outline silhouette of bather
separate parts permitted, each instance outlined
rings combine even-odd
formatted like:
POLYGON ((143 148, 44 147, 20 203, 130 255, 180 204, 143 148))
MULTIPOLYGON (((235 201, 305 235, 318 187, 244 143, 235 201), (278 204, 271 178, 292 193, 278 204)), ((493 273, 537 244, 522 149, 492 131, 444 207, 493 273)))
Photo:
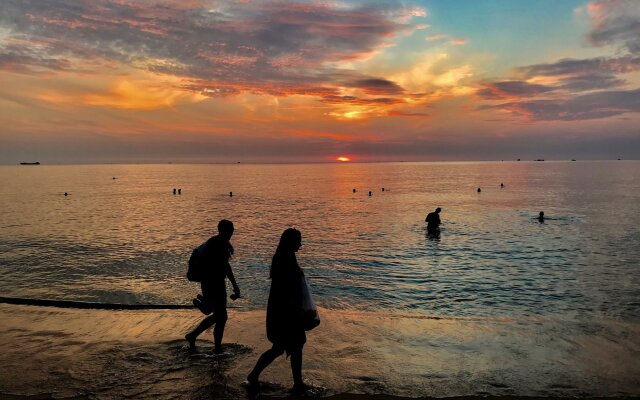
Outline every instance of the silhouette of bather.
POLYGON ((439 230, 439 228, 441 221, 439 215, 441 211, 441 207, 437 207, 435 211, 428 214, 425 219, 425 222, 427 222, 427 231, 430 233, 437 233, 435 232, 439 230))

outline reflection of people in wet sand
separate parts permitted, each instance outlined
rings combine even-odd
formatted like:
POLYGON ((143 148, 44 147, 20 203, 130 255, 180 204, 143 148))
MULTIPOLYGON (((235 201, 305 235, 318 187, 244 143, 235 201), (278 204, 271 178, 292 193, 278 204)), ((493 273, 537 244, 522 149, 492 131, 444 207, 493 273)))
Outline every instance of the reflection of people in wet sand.
POLYGON ((439 228, 441 221, 439 215, 440 211, 441 213, 441 208, 437 207, 435 211, 428 214, 425 219, 425 222, 427 222, 427 231, 431 233, 437 233, 435 232, 439 230, 439 228))
POLYGON ((213 336, 214 335, 215 353, 222 353, 222 340, 227 319, 227 300, 225 278, 229 278, 234 290, 235 297, 240 297, 240 291, 229 263, 229 259, 233 251, 229 241, 234 231, 233 222, 226 220, 221 220, 218 225, 218 235, 212 237, 206 242, 203 253, 203 257, 206 261, 207 269, 201 283, 202 295, 194 299, 194 303, 206 316, 194 330, 185 335, 185 339, 189 342, 191 348, 195 347, 195 341, 200 334, 215 324, 213 336))
POLYGON ((303 317, 303 284, 304 274, 297 262, 295 254, 301 246, 301 232, 295 229, 289 228, 283 232, 275 254, 272 260, 270 276, 272 280, 267 309, 267 338, 273 344, 272 348, 264 352, 247 378, 249 384, 255 387, 259 385, 259 377, 262 371, 268 366, 279 356, 286 352, 291 357, 290 361, 294 384, 293 391, 303 392, 311 388, 303 383, 301 371, 302 365, 302 352, 306 339, 305 329, 303 317))

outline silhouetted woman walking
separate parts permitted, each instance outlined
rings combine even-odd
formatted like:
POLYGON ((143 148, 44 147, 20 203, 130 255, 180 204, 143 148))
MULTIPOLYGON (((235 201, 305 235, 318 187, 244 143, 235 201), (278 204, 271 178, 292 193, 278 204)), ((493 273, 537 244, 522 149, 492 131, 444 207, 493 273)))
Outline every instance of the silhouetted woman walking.
POLYGON ((295 254, 301 246, 301 232, 293 228, 288 228, 283 233, 273 259, 270 272, 271 286, 267 309, 267 336, 269 340, 273 344, 272 348, 262 354, 247 379, 251 385, 257 386, 260 373, 285 351, 290 358, 292 373, 294 382, 293 391, 300 392, 308 390, 310 387, 304 384, 301 373, 302 363, 302 350, 306 341, 303 306, 303 284, 304 274, 297 261, 295 254))

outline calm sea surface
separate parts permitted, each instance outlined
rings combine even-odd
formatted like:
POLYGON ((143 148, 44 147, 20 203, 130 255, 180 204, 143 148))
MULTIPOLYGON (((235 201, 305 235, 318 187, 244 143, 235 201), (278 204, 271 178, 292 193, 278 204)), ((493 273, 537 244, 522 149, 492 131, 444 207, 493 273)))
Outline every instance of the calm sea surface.
POLYGON ((144 304, 188 304, 200 288, 184 278, 191 250, 216 232, 217 220, 230 218, 236 226, 232 264, 244 298, 234 304, 251 309, 264 309, 269 287, 268 268, 281 232, 289 226, 302 230, 303 244, 298 256, 319 305, 331 309, 390 312, 430 316, 463 317, 545 317, 582 320, 606 318, 637 322, 640 318, 640 161, 583 162, 409 163, 280 165, 142 165, 2 166, 0 175, 0 296, 144 304), (430 238, 425 231, 424 215, 442 206, 440 239, 430 238), (541 224, 534 218, 543 210, 550 220, 541 224), (172 188, 181 188, 182 195, 172 195, 172 188))

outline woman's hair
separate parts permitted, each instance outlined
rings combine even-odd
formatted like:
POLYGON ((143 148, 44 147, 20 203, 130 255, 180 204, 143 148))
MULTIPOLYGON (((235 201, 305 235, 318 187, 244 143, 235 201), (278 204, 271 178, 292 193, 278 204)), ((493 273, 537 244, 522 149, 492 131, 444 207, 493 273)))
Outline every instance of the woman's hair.
POLYGON ((270 273, 271 278, 273 275, 275 265, 277 269, 282 266, 276 264, 279 264, 285 261, 284 257, 289 253, 293 256, 293 260, 298 270, 298 268, 294 253, 298 248, 302 238, 301 232, 294 228, 288 228, 282 233, 279 244, 273 257, 270 273))

